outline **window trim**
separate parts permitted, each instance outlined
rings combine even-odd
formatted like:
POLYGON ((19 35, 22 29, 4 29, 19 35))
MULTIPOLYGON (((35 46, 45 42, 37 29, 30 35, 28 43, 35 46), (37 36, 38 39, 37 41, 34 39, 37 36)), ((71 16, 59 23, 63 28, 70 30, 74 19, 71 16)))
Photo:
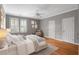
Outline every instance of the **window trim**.
POLYGON ((27 26, 27 19, 22 17, 23 18, 12 16, 7 16, 8 20, 7 18, 6 25, 7 26, 5 27, 10 28, 10 18, 17 18, 19 23, 18 24, 19 27, 18 32, 11 32, 12 34, 19 33, 26 33, 27 31, 27 27, 25 32, 21 32, 20 29, 21 28, 20 25, 20 21, 22 20, 26 20, 26 28, 27 26))

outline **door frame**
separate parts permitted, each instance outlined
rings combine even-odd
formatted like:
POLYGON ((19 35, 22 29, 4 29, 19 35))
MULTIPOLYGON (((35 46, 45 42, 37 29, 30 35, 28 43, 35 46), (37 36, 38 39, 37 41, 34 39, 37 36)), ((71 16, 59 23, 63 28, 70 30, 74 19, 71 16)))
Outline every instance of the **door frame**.
MULTIPOLYGON (((68 18, 62 19, 62 39, 63 39, 63 41, 65 41, 65 42, 69 42, 69 43, 75 43, 74 40, 76 38, 74 37, 75 31, 74 31, 75 29, 74 29, 75 24, 74 24, 74 17, 68 17, 68 18), (65 30, 63 30, 63 26, 65 26, 66 24, 64 24, 65 23, 64 21, 66 20, 66 21, 68 21, 68 19, 72 20, 73 23, 71 23, 73 25, 72 29, 73 28, 72 32, 73 31, 73 35, 70 35, 73 36, 72 38, 73 39, 72 42, 71 41, 68 41, 70 39, 64 40, 64 37, 63 36, 65 34, 67 35, 67 33, 70 33, 65 30), (72 19, 71 18, 72 18, 72 19)), ((69 38, 68 36, 65 37, 69 38)), ((68 24, 67 24, 68 25, 68 24)), ((70 38, 71 38, 71 37, 70 38)))

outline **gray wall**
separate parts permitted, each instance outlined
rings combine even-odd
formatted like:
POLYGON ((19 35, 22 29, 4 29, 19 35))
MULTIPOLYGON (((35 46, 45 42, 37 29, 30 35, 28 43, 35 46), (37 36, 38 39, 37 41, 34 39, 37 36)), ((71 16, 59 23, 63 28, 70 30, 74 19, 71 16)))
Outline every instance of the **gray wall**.
MULTIPOLYGON (((77 42, 79 43, 79 9, 78 10, 78 28, 77 26, 78 30, 78 35, 77 33, 78 38, 77 42)), ((79 8, 79 4, 78 7, 79 8)))
POLYGON ((79 43, 79 5, 78 6, 78 10, 77 14, 78 16, 76 16, 77 21, 76 19, 75 21, 75 42, 78 43, 79 43))
POLYGON ((78 10, 74 10, 72 11, 58 15, 50 17, 40 21, 40 27, 43 31, 46 37, 47 35, 48 37, 48 21, 55 20, 56 24, 55 25, 56 27, 55 28, 56 38, 58 38, 62 40, 62 19, 70 17, 74 17, 75 19, 75 23, 74 21, 75 25, 75 36, 73 37, 75 37, 74 41, 75 43, 79 43, 79 40, 77 35, 78 33, 77 32, 79 31, 78 27, 79 29, 78 24, 79 26, 78 21, 78 10))
POLYGON ((23 34, 27 35, 32 33, 37 30, 35 29, 33 29, 31 24, 31 20, 37 21, 36 20, 36 19, 29 18, 20 16, 16 16, 7 14, 6 17, 6 22, 7 20, 6 24, 6 28, 9 28, 9 22, 8 24, 9 20, 8 21, 9 17, 15 17, 21 19, 27 19, 27 33, 13 33, 16 34, 23 34))
POLYGON ((45 36, 48 36, 48 21, 50 20, 41 20, 40 23, 40 29, 43 31, 45 36))

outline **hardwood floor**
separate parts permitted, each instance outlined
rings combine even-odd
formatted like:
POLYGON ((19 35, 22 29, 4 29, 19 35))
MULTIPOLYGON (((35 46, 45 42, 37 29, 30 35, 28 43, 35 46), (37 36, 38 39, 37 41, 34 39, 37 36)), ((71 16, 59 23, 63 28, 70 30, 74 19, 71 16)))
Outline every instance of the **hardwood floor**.
POLYGON ((78 50, 78 48, 79 46, 77 45, 65 42, 56 40, 54 39, 46 38, 46 41, 47 43, 55 46, 58 47, 58 51, 57 49, 54 53, 51 53, 51 55, 78 55, 79 48, 78 50))

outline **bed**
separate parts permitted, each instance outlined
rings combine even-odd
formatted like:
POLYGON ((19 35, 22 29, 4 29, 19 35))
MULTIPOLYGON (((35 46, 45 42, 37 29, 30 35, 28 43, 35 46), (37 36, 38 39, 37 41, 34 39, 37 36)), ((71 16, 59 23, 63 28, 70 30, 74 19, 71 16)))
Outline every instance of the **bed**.
POLYGON ((44 38, 40 37, 36 35, 29 35, 25 36, 21 35, 12 35, 9 33, 6 39, 6 43, 4 47, 5 48, 0 49, 0 54, 3 55, 28 55, 32 53, 37 52, 43 49, 47 48, 47 44, 44 38))

